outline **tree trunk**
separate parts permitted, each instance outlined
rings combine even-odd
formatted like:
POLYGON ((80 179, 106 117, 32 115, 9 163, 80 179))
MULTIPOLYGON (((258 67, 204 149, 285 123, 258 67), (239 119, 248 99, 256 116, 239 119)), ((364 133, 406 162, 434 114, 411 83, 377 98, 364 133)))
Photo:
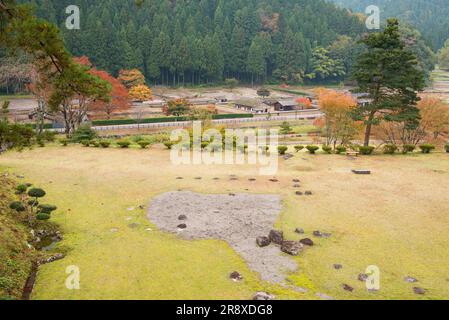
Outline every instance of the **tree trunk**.
POLYGON ((373 111, 369 116, 367 123, 366 129, 365 132, 365 137, 364 146, 369 146, 370 142, 371 133, 372 129, 372 121, 373 123, 375 113, 373 111))

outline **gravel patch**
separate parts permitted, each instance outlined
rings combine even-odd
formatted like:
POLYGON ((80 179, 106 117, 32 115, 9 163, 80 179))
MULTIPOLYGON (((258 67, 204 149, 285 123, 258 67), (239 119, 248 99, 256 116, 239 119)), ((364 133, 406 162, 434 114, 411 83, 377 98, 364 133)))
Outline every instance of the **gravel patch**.
POLYGON ((177 234, 183 239, 189 240, 206 239, 218 239, 226 241, 247 263, 250 268, 260 274, 262 279, 274 283, 280 283, 284 281, 287 273, 297 270, 297 265, 295 261, 281 253, 278 247, 273 245, 263 248, 257 247, 256 238, 263 236, 267 236, 273 228, 281 209, 281 200, 279 196, 273 195, 255 195, 245 194, 217 195, 201 194, 182 191, 184 192, 171 192, 163 194, 153 199, 148 210, 148 218, 161 230, 177 234), (182 230, 178 228, 180 215, 186 215, 186 228, 182 230))

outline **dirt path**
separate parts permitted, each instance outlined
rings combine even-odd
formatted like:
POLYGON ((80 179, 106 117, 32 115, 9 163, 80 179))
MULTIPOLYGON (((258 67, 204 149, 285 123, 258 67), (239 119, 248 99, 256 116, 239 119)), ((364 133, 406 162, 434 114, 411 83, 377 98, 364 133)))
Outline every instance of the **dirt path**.
POLYGON ((268 235, 274 224, 281 210, 280 197, 271 195, 232 194, 228 195, 206 195, 189 192, 170 192, 158 196, 151 202, 148 213, 148 218, 161 230, 178 234, 181 238, 189 240, 202 239, 220 239, 229 243, 243 258, 248 264, 251 269, 259 273, 262 279, 274 283, 282 283, 287 273, 297 270, 297 264, 290 258, 282 254, 278 248, 274 246, 259 248, 256 244, 256 237, 268 235), (183 223, 188 227, 182 230, 177 227, 183 223), (180 215, 185 215, 187 220, 179 220, 180 215))

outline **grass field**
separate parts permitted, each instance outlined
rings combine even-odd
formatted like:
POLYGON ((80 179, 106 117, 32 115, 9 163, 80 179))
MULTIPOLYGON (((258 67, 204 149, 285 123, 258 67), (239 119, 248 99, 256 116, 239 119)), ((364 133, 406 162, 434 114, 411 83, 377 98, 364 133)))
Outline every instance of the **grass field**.
POLYGON ((65 239, 55 250, 67 252, 66 259, 40 267, 33 299, 249 299, 258 289, 271 292, 281 299, 317 299, 316 293, 323 293, 338 299, 444 299, 449 297, 449 193, 449 155, 441 153, 426 155, 362 157, 354 161, 342 156, 321 154, 314 156, 299 152, 289 161, 280 160, 279 185, 268 181, 270 177, 257 176, 257 168, 246 166, 175 166, 170 163, 168 152, 157 146, 150 150, 97 149, 72 146, 66 148, 51 146, 21 153, 11 152, 0 156, 0 169, 25 175, 25 180, 47 189, 49 202, 58 205, 59 209, 52 219, 63 228, 65 239), (293 231, 298 227, 304 228, 309 238, 314 230, 333 233, 331 239, 315 239, 317 244, 296 258, 300 269, 289 277, 293 283, 309 289, 308 293, 299 293, 287 288, 263 282, 226 243, 219 241, 185 241, 159 231, 146 219, 146 211, 138 208, 142 204, 146 205, 158 194, 179 189, 205 193, 276 193, 283 197, 283 210, 277 223, 290 239, 300 239, 293 231), (381 291, 369 292, 357 278, 370 265, 377 265, 381 271, 381 291), (69 264, 79 266, 81 273, 81 290, 70 291, 65 288, 66 268, 69 264), (312 197, 297 197, 292 186, 292 178, 301 178, 303 189, 315 192, 312 197), (239 271, 246 278, 240 284, 227 279, 232 271, 239 271), (373 170, 372 176, 355 176, 350 171, 355 168, 373 170), (413 293, 414 285, 424 288, 428 291, 422 297, 413 293), (420 281, 411 285, 402 279, 410 275, 420 281), (341 289, 344 283, 355 288, 353 293, 341 289), (128 228, 129 223, 140 223, 139 229, 128 228), (332 267, 336 263, 343 264, 343 269, 337 271, 332 267), (238 175, 239 181, 230 181, 229 174, 238 175), (257 178, 257 182, 248 182, 251 177, 257 178))

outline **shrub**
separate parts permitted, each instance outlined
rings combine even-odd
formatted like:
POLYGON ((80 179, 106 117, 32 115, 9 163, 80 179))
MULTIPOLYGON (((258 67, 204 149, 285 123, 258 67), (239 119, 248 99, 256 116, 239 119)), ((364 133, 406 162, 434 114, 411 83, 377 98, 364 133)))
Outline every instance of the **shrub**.
POLYGON ((40 198, 45 196, 46 194, 46 193, 43 189, 37 188, 33 188, 28 191, 28 196, 35 198, 40 198))
POLYGON ((45 130, 41 135, 41 136, 44 141, 50 142, 54 142, 56 139, 56 132, 52 131, 45 130))
POLYGON ((50 219, 50 215, 46 213, 39 213, 36 215, 36 219, 42 221, 48 220, 50 219))
POLYGON ((421 148, 422 153, 427 154, 431 153, 435 148, 435 146, 431 144, 422 144, 424 145, 420 145, 420 150, 421 148))
POLYGON ((90 125, 81 125, 74 133, 72 139, 73 142, 81 142, 85 140, 89 141, 93 140, 97 137, 97 133, 92 129, 90 125))
POLYGON ((121 148, 129 148, 129 147, 131 144, 131 142, 127 140, 119 140, 118 142, 117 140, 117 145, 121 148))
POLYGON ((449 153, 449 144, 446 144, 445 147, 444 146, 446 152, 449 153))
POLYGON ((54 211, 57 210, 57 207, 53 205, 46 204, 42 204, 38 206, 38 209, 40 213, 44 213, 49 214, 54 211))
POLYGON ((16 190, 18 194, 22 194, 26 192, 28 188, 29 187, 25 184, 21 184, 17 186, 16 189, 16 190))
POLYGON ((322 150, 328 154, 331 154, 332 152, 332 147, 328 146, 329 145, 324 145, 323 147, 322 145, 322 150))
POLYGON ((278 153, 281 155, 285 155, 288 149, 288 147, 286 146, 278 146, 278 153))
POLYGON ((107 140, 103 140, 99 142, 100 146, 103 148, 109 148, 111 144, 111 142, 107 140))
POLYGON ((206 149, 209 144, 209 142, 201 142, 201 149, 206 149))
POLYGON ((402 153, 405 154, 409 153, 414 152, 414 151, 416 148, 416 146, 411 144, 407 144, 403 145, 402 153))
POLYGON ((91 144, 92 146, 97 148, 100 147, 100 144, 98 140, 93 140, 95 141, 91 141, 91 144))
POLYGON ((64 138, 59 141, 62 146, 67 146, 69 141, 67 140, 69 139, 64 138))
POLYGON ((45 147, 45 143, 43 139, 41 138, 43 137, 37 137, 36 141, 39 147, 45 147))
POLYGON ((168 141, 164 142, 165 147, 170 150, 171 148, 172 150, 172 148, 174 144, 175 143, 171 141, 168 141))
POLYGON ((359 148, 359 152, 363 155, 372 155, 375 149, 375 147, 371 146, 360 146, 359 148))
POLYGON ((81 144, 86 147, 89 147, 91 143, 91 141, 87 140, 84 140, 80 141, 81 144))
POLYGON ((395 153, 398 149, 398 147, 394 144, 386 144, 383 149, 384 154, 395 154, 395 153))
POLYGON ((145 140, 141 140, 136 143, 143 149, 146 149, 150 144, 151 146, 151 142, 145 140))
POLYGON ((343 146, 337 146, 336 149, 336 153, 339 154, 345 153, 347 150, 347 148, 343 146))
POLYGON ((25 211, 25 207, 23 203, 18 201, 14 201, 16 202, 13 202, 9 205, 10 209, 14 210, 18 212, 21 212, 25 211))
POLYGON ((313 145, 309 145, 305 148, 309 151, 310 154, 315 154, 317 150, 318 151, 320 148, 317 146, 313 145))
POLYGON ((302 145, 298 145, 294 146, 296 152, 299 152, 303 150, 304 148, 304 146, 302 145))

